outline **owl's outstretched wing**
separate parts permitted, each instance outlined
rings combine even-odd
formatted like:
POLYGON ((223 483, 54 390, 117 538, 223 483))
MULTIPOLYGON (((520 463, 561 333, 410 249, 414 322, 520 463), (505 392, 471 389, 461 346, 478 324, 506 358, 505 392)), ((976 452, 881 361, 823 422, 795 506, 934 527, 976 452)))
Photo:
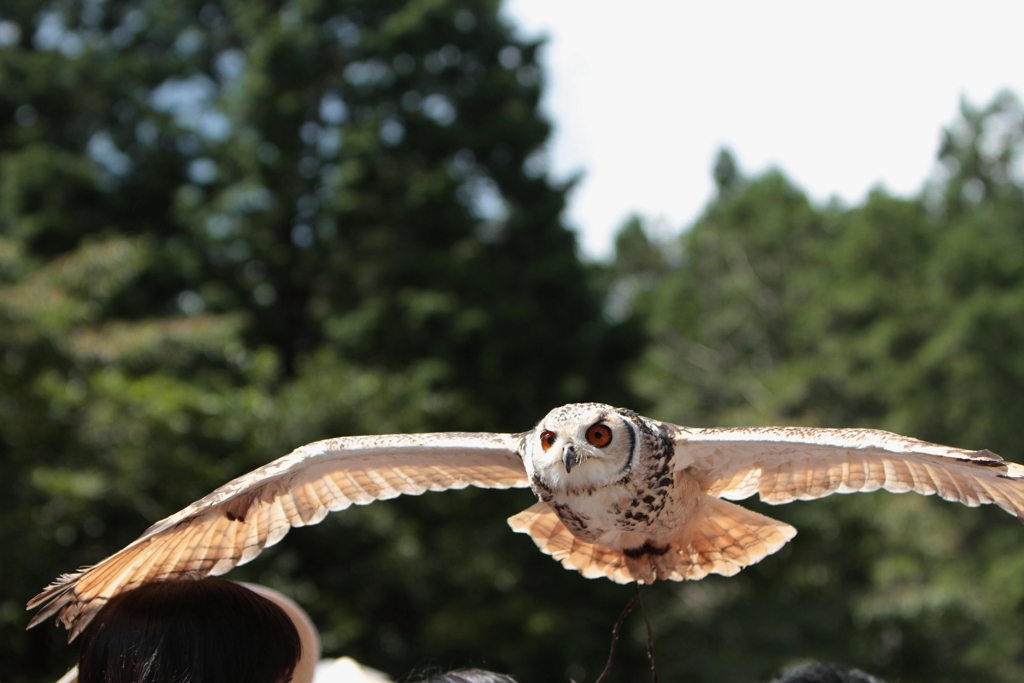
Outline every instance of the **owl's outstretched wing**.
POLYGON ((228 483, 183 510, 153 525, 138 539, 119 552, 89 568, 62 576, 28 603, 28 609, 43 607, 30 623, 29 628, 54 615, 69 629, 69 641, 75 638, 111 596, 149 581, 185 576, 195 577, 223 574, 235 566, 252 560, 266 547, 279 541, 291 527, 316 524, 329 512, 406 494, 466 487, 505 488, 529 486, 519 450, 519 436, 484 433, 439 433, 338 438, 312 443, 228 483))
POLYGON ((994 503, 1024 521, 1024 466, 1009 462, 989 451, 969 451, 934 444, 879 430, 769 427, 699 429, 670 426, 675 431, 676 469, 685 469, 696 478, 705 493, 734 501, 756 494, 771 505, 813 499, 836 493, 848 493, 883 489, 897 493, 911 491, 973 506, 994 503))

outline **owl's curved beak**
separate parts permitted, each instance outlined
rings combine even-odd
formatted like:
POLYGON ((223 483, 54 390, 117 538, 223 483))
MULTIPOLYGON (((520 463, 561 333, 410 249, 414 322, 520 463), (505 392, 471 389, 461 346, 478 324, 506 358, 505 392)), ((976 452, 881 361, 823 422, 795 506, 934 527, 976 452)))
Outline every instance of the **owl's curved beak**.
POLYGON ((567 473, 571 472, 572 468, 577 466, 585 459, 585 455, 576 450, 573 444, 569 443, 563 449, 563 453, 562 460, 567 473))

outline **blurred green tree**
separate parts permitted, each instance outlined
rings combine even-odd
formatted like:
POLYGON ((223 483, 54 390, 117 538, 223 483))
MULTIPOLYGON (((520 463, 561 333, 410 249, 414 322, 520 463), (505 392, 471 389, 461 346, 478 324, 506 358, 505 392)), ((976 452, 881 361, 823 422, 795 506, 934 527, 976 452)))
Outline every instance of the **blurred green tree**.
MULTIPOLYGON (((600 268, 582 265, 559 218, 567 189, 546 177, 542 153, 550 128, 536 108, 543 83, 535 44, 518 39, 490 0, 299 0, 289 3, 169 0, 11 0, 0 7, 0 496, 0 584, 0 681, 53 681, 74 659, 58 628, 25 631, 24 602, 55 575, 114 552, 147 526, 240 473, 313 439, 342 434, 441 429, 523 430, 554 404, 584 398, 636 405, 655 417, 696 425, 776 423, 881 427, 955 445, 990 448, 1019 462, 1022 395, 1024 183, 1021 173, 1022 109, 1009 94, 980 109, 969 106, 944 135, 937 180, 911 200, 876 191, 859 207, 817 207, 778 171, 745 178, 731 153, 721 153, 713 171, 719 192, 695 227, 669 241, 632 219, 618 238, 616 263, 600 268), (645 353, 631 368, 632 396, 622 374, 642 344, 645 353)), ((814 657, 854 665, 903 681, 1020 680, 1023 670, 1020 527, 999 510, 968 510, 916 496, 846 496, 771 510, 802 530, 794 544, 737 577, 649 588, 663 680, 765 681, 786 663, 814 657)), ((632 589, 569 574, 505 527, 504 518, 530 504, 529 493, 465 491, 358 507, 301 531, 231 576, 281 587, 313 612, 329 654, 349 654, 398 676, 418 665, 481 663, 531 680, 591 678, 604 662, 609 627, 632 589)), ((641 624, 634 623, 613 680, 646 680, 641 624)))
MULTIPOLYGON (((776 170, 748 179, 719 172, 732 155, 722 154, 715 174, 732 176, 694 226, 680 237, 681 245, 658 245, 635 220, 622 230, 617 257, 620 276, 660 271, 638 260, 635 253, 668 253, 657 278, 624 304, 644 320, 652 341, 634 372, 635 387, 659 418, 695 425, 772 424, 881 428, 969 448, 989 448, 1019 463, 1024 457, 1016 432, 1024 417, 1024 377, 1020 349, 1024 348, 1024 110, 1016 97, 1004 93, 982 110, 963 104, 961 116, 944 134, 936 178, 917 198, 901 199, 876 189, 859 207, 814 206, 776 170)), ((1024 673, 1024 596, 1017 585, 1024 559, 1021 525, 997 509, 971 510, 921 497, 877 493, 790 505, 767 512, 795 524, 801 534, 778 555, 730 579, 713 579, 677 587, 660 618, 660 641, 688 644, 663 656, 663 665, 683 680, 764 681, 784 663, 813 658, 856 665, 896 681, 1020 680, 1024 673)))
MULTIPOLYGON (((607 323, 598 281, 577 256, 574 236, 559 222, 567 188, 547 178, 543 148, 551 128, 537 110, 542 84, 537 43, 519 40, 491 0, 241 2, 236 0, 59 0, 6 2, 0 12, 0 491, 7 502, 0 513, 3 597, 0 603, 0 681, 54 681, 74 660, 56 628, 25 631, 24 602, 57 574, 99 559, 127 543, 147 526, 224 482, 307 441, 340 434, 463 429, 523 430, 558 403, 585 398, 629 402, 621 370, 637 343, 629 324, 607 323)), ((233 576, 278 586, 305 604, 320 625, 327 654, 349 654, 398 676, 423 662, 482 663, 532 679, 602 658, 608 629, 629 589, 580 582, 506 529, 504 518, 529 504, 529 494, 463 492, 355 509, 302 532, 233 576)))

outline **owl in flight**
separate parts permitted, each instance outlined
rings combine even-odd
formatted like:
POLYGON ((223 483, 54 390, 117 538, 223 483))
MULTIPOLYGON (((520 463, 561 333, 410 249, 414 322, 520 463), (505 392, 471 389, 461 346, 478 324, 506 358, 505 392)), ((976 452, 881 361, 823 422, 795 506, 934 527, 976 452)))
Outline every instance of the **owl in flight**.
POLYGON ((56 614, 73 639, 111 596, 151 580, 224 574, 280 540, 291 527, 318 523, 328 512, 406 494, 474 486, 489 488, 531 487, 539 502, 508 520, 513 530, 528 534, 543 552, 587 577, 607 577, 619 583, 695 579, 714 573, 728 576, 778 550, 797 533, 793 527, 730 502, 755 495, 772 504, 882 488, 894 492, 914 491, 974 506, 991 502, 1024 519, 1024 466, 1007 462, 991 452, 958 450, 878 430, 769 427, 695 429, 651 420, 628 410, 592 402, 554 408, 534 429, 521 434, 449 433, 346 437, 314 442, 228 483, 183 510, 151 526, 140 538, 99 564, 59 578, 27 604, 29 609, 41 607, 30 627, 56 614))

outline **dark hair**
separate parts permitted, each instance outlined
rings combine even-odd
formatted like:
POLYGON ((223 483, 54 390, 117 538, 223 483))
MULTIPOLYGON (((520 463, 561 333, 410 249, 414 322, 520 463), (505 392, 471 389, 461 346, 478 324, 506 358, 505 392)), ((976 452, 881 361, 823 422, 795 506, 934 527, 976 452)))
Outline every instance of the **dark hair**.
POLYGON ((782 679, 776 679, 775 683, 884 683, 881 680, 858 669, 846 670, 830 665, 816 663, 800 666, 791 670, 782 679))
POLYGON ((434 675, 422 680, 421 683, 516 683, 516 680, 510 676, 475 668, 464 668, 440 674, 434 675))
POLYGON ((297 629, 284 610, 269 600, 238 584, 223 579, 211 577, 199 580, 178 580, 149 583, 111 598, 85 630, 79 656, 78 683, 282 683, 290 678, 301 654, 301 646, 297 629))

